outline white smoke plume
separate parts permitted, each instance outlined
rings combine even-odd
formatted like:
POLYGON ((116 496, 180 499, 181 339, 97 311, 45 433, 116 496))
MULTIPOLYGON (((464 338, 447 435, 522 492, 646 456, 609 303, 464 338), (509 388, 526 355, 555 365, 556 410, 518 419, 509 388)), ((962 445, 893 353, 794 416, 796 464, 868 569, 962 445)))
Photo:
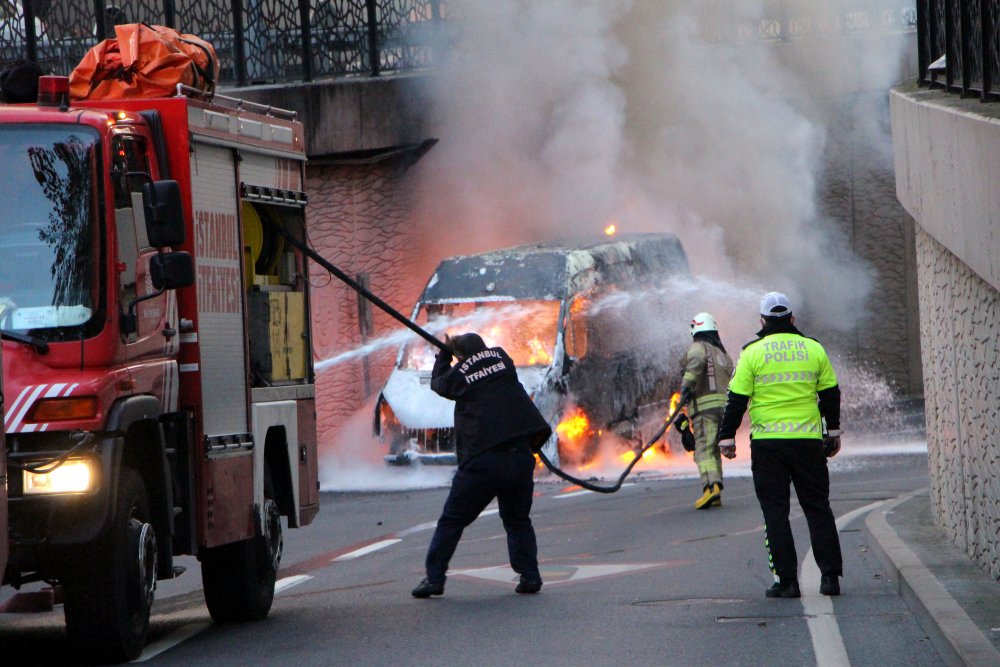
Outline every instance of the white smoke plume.
MULTIPOLYGON (((846 329, 858 320, 871 287, 871 271, 853 255, 843 232, 819 215, 816 200, 829 119, 825 95, 838 100, 853 92, 888 89, 899 77, 903 39, 847 39, 844 25, 857 3, 846 0, 786 2, 788 14, 813 31, 808 39, 778 44, 760 39, 777 3, 752 0, 692 3, 682 0, 547 0, 543 2, 457 0, 447 3, 452 18, 443 67, 432 77, 439 144, 419 166, 423 199, 419 214, 438 257, 555 238, 593 238, 611 221, 624 231, 672 231, 682 238, 695 274, 783 291, 814 316, 815 326, 846 329), (832 37, 823 37, 823 26, 832 19, 840 21, 832 37)), ((873 140, 889 147, 888 131, 864 108, 858 121, 871 122, 873 140)), ((733 304, 744 317, 754 318, 756 302, 733 304)), ((874 8, 863 20, 880 20, 874 8)))

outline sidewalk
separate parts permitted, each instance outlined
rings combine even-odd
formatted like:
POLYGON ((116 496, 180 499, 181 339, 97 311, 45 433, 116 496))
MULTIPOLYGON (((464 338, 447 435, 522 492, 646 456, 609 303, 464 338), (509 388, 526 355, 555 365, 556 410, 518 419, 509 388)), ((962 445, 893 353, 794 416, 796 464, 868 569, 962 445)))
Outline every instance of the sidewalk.
POLYGON ((865 530, 899 587, 899 592, 948 665, 1000 665, 1000 582, 993 579, 948 539, 934 522, 930 512, 928 489, 912 494, 907 494, 889 502, 870 513, 865 521, 865 530))

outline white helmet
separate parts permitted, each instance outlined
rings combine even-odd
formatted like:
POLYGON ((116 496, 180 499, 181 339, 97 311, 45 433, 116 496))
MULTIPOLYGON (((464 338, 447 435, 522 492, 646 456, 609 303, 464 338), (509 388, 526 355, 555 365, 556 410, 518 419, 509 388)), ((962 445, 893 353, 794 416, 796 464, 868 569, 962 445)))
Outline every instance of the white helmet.
POLYGON ((714 317, 705 311, 694 316, 690 324, 690 329, 692 336, 696 333, 710 331, 717 331, 717 325, 714 317))

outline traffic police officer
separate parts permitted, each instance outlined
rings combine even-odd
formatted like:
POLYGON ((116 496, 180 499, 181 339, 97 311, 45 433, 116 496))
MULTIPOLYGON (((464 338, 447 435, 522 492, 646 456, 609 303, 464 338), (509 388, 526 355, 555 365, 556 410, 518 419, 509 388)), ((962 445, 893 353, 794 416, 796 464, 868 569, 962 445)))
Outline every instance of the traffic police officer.
POLYGON ((694 460, 698 468, 704 493, 695 503, 695 509, 706 509, 714 505, 721 505, 721 493, 723 486, 718 430, 726 402, 726 394, 733 371, 733 361, 727 353, 718 333, 716 321, 710 313, 704 312, 695 315, 690 324, 692 343, 682 361, 683 375, 681 386, 682 399, 687 408, 687 414, 694 436, 694 460))
POLYGON ((729 396, 719 433, 721 454, 729 459, 735 456, 735 434, 749 403, 751 430, 751 452, 754 487, 764 516, 769 565, 776 581, 766 592, 766 597, 795 598, 800 596, 797 574, 797 558, 789 519, 790 499, 789 483, 793 483, 808 524, 812 547, 821 573, 820 594, 839 595, 842 558, 837 528, 829 502, 829 480, 826 458, 835 456, 840 448, 840 392, 836 376, 824 349, 816 340, 806 337, 794 326, 795 320, 790 302, 784 294, 771 292, 761 297, 760 308, 762 329, 757 333, 758 339, 744 346, 729 388, 729 396))
POLYGON ((411 592, 414 597, 423 598, 443 594, 448 565, 464 530, 495 497, 498 502, 499 514, 507 534, 507 544, 511 567, 520 577, 516 593, 537 593, 542 585, 537 559, 536 537, 529 515, 533 498, 534 450, 539 449, 551 435, 551 429, 519 382, 514 363, 501 347, 488 348, 478 334, 468 333, 446 341, 446 347, 437 356, 432 372, 431 389, 442 396, 455 401, 454 422, 458 468, 426 556, 426 578, 411 592), (458 362, 452 367, 453 352, 458 362))

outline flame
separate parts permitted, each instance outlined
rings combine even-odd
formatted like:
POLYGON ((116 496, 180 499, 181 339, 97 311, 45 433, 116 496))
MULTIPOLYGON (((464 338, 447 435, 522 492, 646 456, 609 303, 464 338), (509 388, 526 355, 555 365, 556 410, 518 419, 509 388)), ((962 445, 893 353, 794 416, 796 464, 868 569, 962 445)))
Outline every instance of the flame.
POLYGON ((681 399, 681 395, 680 392, 676 392, 671 395, 669 402, 669 410, 667 416, 664 418, 667 419, 674 414, 681 399))
POLYGON ((573 442, 579 440, 592 432, 588 418, 584 412, 576 407, 567 417, 562 420, 556 428, 556 433, 564 437, 573 442))
POLYGON ((617 228, 615 224, 611 223, 604 228, 604 234, 608 236, 612 236, 616 234, 617 228))
POLYGON ((527 342, 528 352, 528 364, 533 365, 549 365, 552 361, 552 356, 545 348, 541 341, 536 338, 532 338, 527 342))

